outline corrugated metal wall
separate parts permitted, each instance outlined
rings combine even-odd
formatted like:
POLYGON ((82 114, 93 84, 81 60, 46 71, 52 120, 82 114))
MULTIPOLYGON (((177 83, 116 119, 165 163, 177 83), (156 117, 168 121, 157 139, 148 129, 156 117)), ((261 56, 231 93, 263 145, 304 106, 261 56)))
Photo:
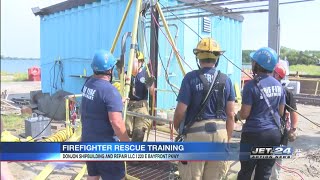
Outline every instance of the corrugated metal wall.
MULTIPOLYGON (((60 89, 73 93, 79 93, 85 80, 84 78, 72 77, 72 75, 84 75, 85 71, 87 75, 91 75, 92 71, 90 67, 91 59, 95 50, 102 48, 109 50, 126 6, 127 0, 101 0, 101 2, 89 4, 61 12, 42 17, 41 20, 41 56, 42 80, 42 91, 52 93, 60 89)), ((226 50, 225 55, 237 65, 241 66, 241 22, 236 21, 225 17, 211 17, 211 33, 202 32, 202 18, 183 20, 202 37, 211 36, 217 39, 223 49, 226 50)), ((176 103, 176 96, 171 92, 171 88, 165 79, 165 72, 162 65, 167 66, 172 49, 165 36, 159 31, 159 39, 158 96, 157 106, 161 109, 166 109, 175 107, 176 103)), ((171 33, 174 38, 176 34, 176 44, 180 53, 183 58, 193 69, 197 69, 194 55, 192 51, 200 39, 196 34, 186 27, 178 20, 173 20, 168 22, 170 26, 171 33)), ((171 83, 179 87, 183 77, 178 64, 173 53, 168 70, 169 79, 171 83)), ((229 63, 222 57, 219 64, 219 69, 228 74, 233 82, 240 82, 241 75, 239 70, 229 63)), ((134 15, 135 2, 133 2, 132 7, 129 13, 121 34, 120 39, 124 33, 132 30, 132 23, 134 15)), ((120 41, 119 40, 114 54, 118 58, 120 55, 120 41)), ((178 2, 169 0, 171 1, 162 1, 165 6, 175 4, 178 2)), ((149 34, 150 28, 146 28, 146 38, 149 44, 149 34)), ((187 71, 192 70, 185 65, 187 71)), ((148 56, 147 50, 145 53, 148 56)), ((164 15, 170 15, 169 13, 164 15)))

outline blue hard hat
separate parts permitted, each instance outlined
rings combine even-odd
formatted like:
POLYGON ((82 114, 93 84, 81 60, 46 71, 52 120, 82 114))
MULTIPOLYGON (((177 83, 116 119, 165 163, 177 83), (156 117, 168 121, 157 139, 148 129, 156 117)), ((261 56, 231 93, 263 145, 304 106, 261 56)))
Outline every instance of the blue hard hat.
POLYGON ((255 52, 250 53, 250 55, 251 59, 261 66, 263 68, 269 71, 273 71, 273 70, 275 66, 278 62, 278 56, 276 52, 272 49, 268 47, 264 47, 259 49, 255 52))
POLYGON ((102 73, 109 70, 113 68, 117 62, 113 55, 108 51, 104 50, 100 50, 96 52, 93 58, 92 65, 91 63, 91 68, 92 68, 94 72, 102 72, 102 73))

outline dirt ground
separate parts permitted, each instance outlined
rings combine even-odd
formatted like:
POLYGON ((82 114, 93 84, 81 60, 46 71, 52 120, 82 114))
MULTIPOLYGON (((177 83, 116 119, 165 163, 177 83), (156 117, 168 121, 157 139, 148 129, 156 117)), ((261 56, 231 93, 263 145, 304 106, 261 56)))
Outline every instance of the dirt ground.
MULTIPOLYGON (((283 166, 290 171, 282 171, 281 176, 283 180, 300 180, 299 175, 292 172, 293 171, 298 173, 306 180, 320 179, 320 128, 312 124, 299 115, 298 139, 294 142, 289 144, 289 146, 301 151, 292 158, 293 159, 284 160, 283 166)), ((27 180, 34 179, 48 163, 44 162, 41 163, 37 162, 10 162, 9 167, 17 180, 27 180)), ((65 180, 74 179, 82 167, 83 163, 58 163, 57 166, 53 172, 48 178, 50 180, 65 180)), ((1 82, 1 93, 6 89, 9 94, 23 93, 21 94, 27 95, 30 91, 42 89, 40 82, 1 82)), ((320 113, 320 107, 298 104, 298 111, 305 116, 313 121, 320 123, 320 119, 317 117, 320 113)), ((228 179, 233 179, 240 168, 239 162, 233 162, 230 169, 228 179)), ((157 141, 169 141, 169 136, 167 133, 157 132, 157 141)), ((154 131, 151 131, 149 141, 154 141, 155 137, 154 131)), ((239 141, 239 133, 234 133, 234 141, 239 141)), ((241 128, 239 124, 237 128, 241 128)))

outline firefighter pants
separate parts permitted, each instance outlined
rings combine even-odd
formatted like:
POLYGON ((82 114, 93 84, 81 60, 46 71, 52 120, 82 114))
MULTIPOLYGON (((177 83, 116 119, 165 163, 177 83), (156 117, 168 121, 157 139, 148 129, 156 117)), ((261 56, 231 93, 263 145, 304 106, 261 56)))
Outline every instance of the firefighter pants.
MULTIPOLYGON (((238 180, 250 180, 252 175, 253 171, 255 171, 254 180, 269 180, 270 175, 271 177, 272 168, 275 163, 275 159, 251 159, 244 161, 240 161, 241 165, 241 168, 238 174, 238 180)), ((250 144, 254 146, 279 146, 280 144, 281 135, 279 129, 270 129, 272 130, 267 130, 259 132, 243 132, 241 136, 241 139, 240 143, 243 144, 250 144)), ((245 151, 241 145, 240 148, 240 152, 245 152, 245 151)))
MULTIPOLYGON (((187 162, 187 164, 183 164, 183 162, 179 162, 178 166, 179 172, 180 177, 184 180, 219 180, 225 178, 226 175, 229 168, 229 161, 201 161, 197 162, 193 161, 191 162, 187 162)), ((227 138, 226 123, 224 120, 212 119, 210 120, 205 120, 194 123, 191 127, 189 132, 186 136, 185 142, 227 142, 227 138), (201 128, 206 126, 207 123, 215 123, 217 128, 212 132, 208 132, 204 129, 198 132, 192 132, 192 129, 196 129, 201 130, 201 128)))
MULTIPOLYGON (((149 119, 146 119, 141 117, 137 117, 127 116, 127 118, 125 122, 127 131, 130 137, 132 137, 132 141, 135 142, 141 142, 144 140, 144 136, 145 132, 150 126, 151 124, 149 119)), ((148 104, 146 100, 141 100, 143 101, 130 101, 128 105, 128 110, 133 112, 149 115, 148 108, 148 104)))

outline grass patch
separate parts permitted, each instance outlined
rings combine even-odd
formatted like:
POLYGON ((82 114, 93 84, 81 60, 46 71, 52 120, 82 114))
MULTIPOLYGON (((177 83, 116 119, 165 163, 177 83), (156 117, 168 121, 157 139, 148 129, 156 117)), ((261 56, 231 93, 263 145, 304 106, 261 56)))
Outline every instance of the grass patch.
POLYGON ((8 73, 4 71, 1 71, 1 81, 7 82, 18 81, 27 81, 28 79, 28 73, 8 73))
POLYGON ((26 73, 16 73, 14 74, 13 75, 13 81, 24 81, 28 80, 28 74, 26 73))
POLYGON ((304 75, 316 75, 320 76, 320 66, 314 65, 294 65, 290 66, 290 74, 296 74, 296 73, 298 70, 299 74, 304 75))
POLYGON ((10 74, 5 71, 1 71, 1 76, 5 76, 10 74))
POLYGON ((24 120, 31 115, 17 115, 11 114, 9 115, 1 115, 1 121, 3 122, 3 126, 4 130, 9 129, 16 129, 14 130, 24 129, 25 123, 24 125, 24 120))

